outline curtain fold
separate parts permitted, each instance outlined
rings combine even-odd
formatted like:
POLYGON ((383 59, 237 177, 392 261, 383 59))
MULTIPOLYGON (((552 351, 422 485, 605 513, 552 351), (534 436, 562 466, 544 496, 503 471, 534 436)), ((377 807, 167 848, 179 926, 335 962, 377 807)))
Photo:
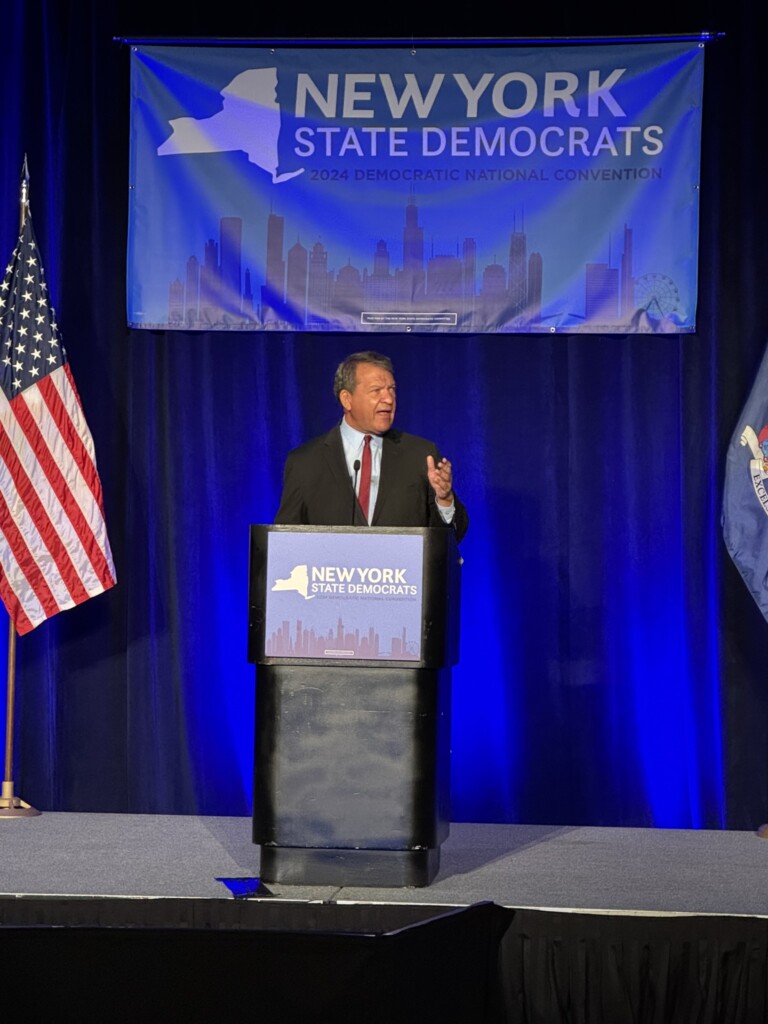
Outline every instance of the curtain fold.
POLYGON ((520 1024, 686 1024, 745 1024, 764 1019, 768 1010, 768 934, 763 920, 717 916, 649 917, 517 910, 501 944, 499 963, 506 1020, 520 1024))

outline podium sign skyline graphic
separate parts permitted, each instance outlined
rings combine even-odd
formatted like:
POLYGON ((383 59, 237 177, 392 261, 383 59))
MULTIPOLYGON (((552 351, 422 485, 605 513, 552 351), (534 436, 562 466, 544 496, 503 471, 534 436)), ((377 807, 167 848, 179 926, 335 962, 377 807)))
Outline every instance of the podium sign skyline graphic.
POLYGON ((348 533, 286 532, 269 533, 266 570, 265 655, 269 657, 365 660, 418 661, 421 657, 422 588, 424 543, 422 535, 363 533, 348 533))
POLYGON ((703 43, 656 43, 454 48, 368 47, 312 48, 134 46, 131 67, 131 133, 127 317, 130 327, 153 329, 415 332, 693 332, 696 314, 703 43))

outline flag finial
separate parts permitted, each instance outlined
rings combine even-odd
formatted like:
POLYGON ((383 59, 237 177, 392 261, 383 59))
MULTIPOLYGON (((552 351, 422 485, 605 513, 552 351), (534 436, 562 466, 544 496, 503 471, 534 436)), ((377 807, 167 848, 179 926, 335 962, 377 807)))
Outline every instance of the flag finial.
POLYGON ((29 175, 27 157, 25 152, 21 175, 20 206, 20 229, 22 229, 26 219, 29 203, 29 175))

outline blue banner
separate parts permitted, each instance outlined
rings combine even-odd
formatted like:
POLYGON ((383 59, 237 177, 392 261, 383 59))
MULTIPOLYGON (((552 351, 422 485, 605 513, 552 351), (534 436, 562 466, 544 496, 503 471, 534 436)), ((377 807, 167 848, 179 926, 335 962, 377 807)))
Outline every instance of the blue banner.
POLYGON ((692 332, 696 321, 700 145, 704 44, 677 42, 530 47, 269 49, 251 47, 133 46, 132 55, 130 188, 127 317, 130 327, 157 329, 445 332, 692 332))

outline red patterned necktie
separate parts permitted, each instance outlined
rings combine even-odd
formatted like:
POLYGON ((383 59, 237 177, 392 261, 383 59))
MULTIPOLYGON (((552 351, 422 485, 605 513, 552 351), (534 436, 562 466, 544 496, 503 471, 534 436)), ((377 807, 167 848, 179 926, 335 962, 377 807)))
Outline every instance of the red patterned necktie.
POLYGON ((362 511, 367 523, 369 516, 369 504, 370 494, 372 458, 371 453, 371 435, 365 435, 362 459, 360 481, 358 496, 358 500, 362 511))

